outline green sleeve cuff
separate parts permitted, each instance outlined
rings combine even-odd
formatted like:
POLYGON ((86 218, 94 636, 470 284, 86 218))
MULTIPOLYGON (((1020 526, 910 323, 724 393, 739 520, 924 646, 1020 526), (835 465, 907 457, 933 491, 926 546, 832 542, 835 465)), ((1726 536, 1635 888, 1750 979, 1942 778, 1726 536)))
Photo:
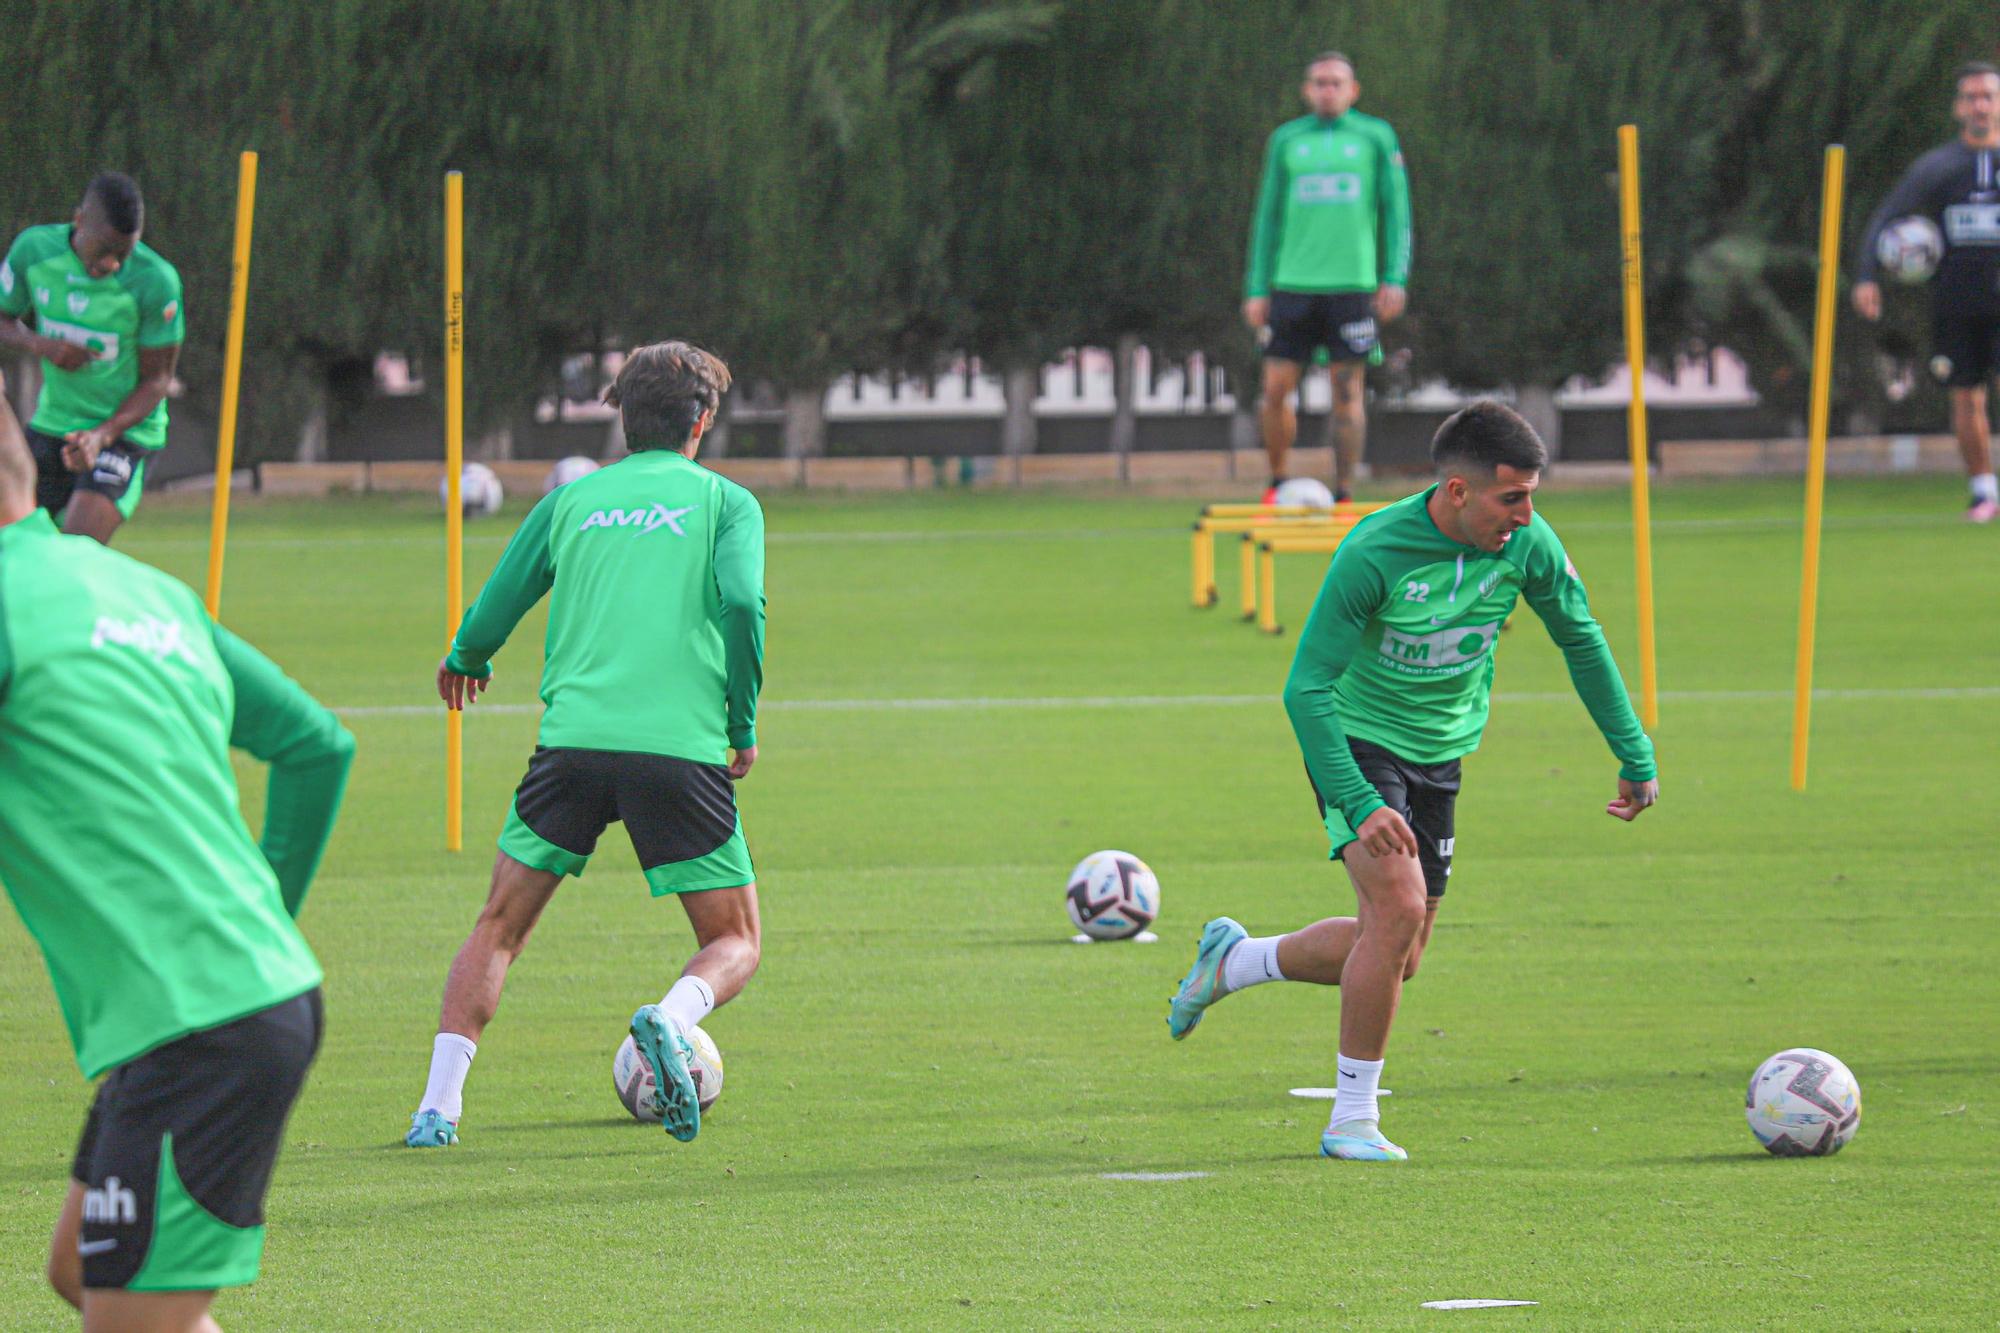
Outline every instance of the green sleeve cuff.
POLYGON ((1378 810, 1386 807, 1386 802, 1372 788, 1370 797, 1362 801, 1355 811, 1342 811, 1349 822, 1349 827, 1358 835, 1361 824, 1378 810))
POLYGON ((455 641, 445 661, 446 669, 456 674, 483 681, 491 678, 492 672, 490 661, 480 661, 475 665, 472 660, 455 641))
POLYGON ((729 732, 728 741, 731 748, 739 751, 755 747, 757 743, 755 728, 753 726, 739 730, 733 729, 729 732))
POLYGON ((1625 761, 1621 763, 1619 776, 1622 780, 1641 783, 1657 780, 1657 764, 1649 759, 1642 761, 1625 761))

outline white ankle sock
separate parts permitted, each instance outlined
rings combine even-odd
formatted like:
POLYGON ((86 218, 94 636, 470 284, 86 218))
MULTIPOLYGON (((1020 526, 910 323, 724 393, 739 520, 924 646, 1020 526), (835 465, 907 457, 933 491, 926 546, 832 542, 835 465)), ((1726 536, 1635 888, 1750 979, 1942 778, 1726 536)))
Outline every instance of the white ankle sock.
POLYGON ((1338 1070, 1336 1092, 1328 1130, 1354 1120, 1379 1121, 1378 1090, 1384 1060, 1368 1061, 1353 1059, 1343 1054, 1338 1056, 1338 1070))
POLYGON ((714 991, 704 979, 693 975, 685 975, 676 981, 661 1002, 660 1008, 684 1030, 696 1025, 715 1008, 714 991))
POLYGON ((1226 994, 1253 985, 1285 979, 1279 967, 1277 951, 1281 936, 1245 938, 1234 945, 1225 957, 1220 973, 1221 993, 1226 994))
POLYGON ((438 1110, 447 1120, 456 1123, 461 1117, 463 1089, 477 1045, 466 1037, 455 1033, 441 1032, 436 1035, 427 1085, 418 1110, 438 1110))
POLYGON ((1993 471, 1970 477, 1970 487, 1973 496, 1977 499, 1989 502, 2000 503, 2000 479, 1993 471))

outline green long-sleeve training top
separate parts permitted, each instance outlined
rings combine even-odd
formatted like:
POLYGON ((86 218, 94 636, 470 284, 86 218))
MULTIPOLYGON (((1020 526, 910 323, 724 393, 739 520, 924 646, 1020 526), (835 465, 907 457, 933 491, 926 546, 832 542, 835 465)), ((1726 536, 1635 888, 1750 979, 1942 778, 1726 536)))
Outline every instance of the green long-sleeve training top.
POLYGON ((1442 534, 1427 509, 1434 486, 1365 517, 1339 545, 1300 639, 1283 697, 1314 786, 1355 828, 1384 803, 1352 757, 1348 737, 1369 740, 1416 764, 1443 763, 1477 749, 1489 713, 1496 647, 1501 626, 1524 596, 1565 656, 1576 690, 1631 782, 1656 777, 1653 744, 1643 731, 1583 587, 1552 527, 1538 514, 1494 553, 1456 542, 1442 534))

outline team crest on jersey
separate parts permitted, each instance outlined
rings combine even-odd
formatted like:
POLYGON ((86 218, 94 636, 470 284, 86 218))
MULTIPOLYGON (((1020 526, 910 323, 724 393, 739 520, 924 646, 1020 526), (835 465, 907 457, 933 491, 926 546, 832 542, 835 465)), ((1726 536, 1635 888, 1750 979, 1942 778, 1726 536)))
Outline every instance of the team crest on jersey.
POLYGON ((178 312, 178 301, 169 301, 162 307, 161 316, 163 321, 170 323, 174 320, 178 312))
POLYGON ((67 295, 66 303, 71 315, 80 316, 89 308, 90 296, 85 293, 72 292, 67 295))

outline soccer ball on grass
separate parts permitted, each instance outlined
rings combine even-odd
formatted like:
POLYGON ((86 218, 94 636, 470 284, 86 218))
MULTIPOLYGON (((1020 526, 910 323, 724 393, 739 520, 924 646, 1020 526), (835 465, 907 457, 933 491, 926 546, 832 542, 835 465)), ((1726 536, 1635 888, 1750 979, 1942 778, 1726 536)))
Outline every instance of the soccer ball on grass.
POLYGON ((1078 864, 1069 876, 1065 903, 1072 923, 1086 935, 1097 940, 1121 940, 1137 936, 1156 920, 1160 907, 1160 888, 1154 874, 1142 860, 1123 851, 1107 850, 1094 853, 1078 864))
POLYGON ((583 456, 567 456, 555 463, 545 478, 543 488, 545 495, 561 486, 598 470, 599 466, 594 460, 583 456))
POLYGON ((1753 1073, 1746 1099, 1746 1115, 1753 1133, 1768 1151, 1777 1156, 1822 1156, 1836 1153, 1853 1137, 1861 1114, 1859 1083, 1841 1061, 1824 1051, 1808 1048, 1791 1048, 1771 1056, 1753 1073))
MULTIPOLYGON (((614 1091, 633 1118, 648 1124, 660 1124, 662 1117, 656 1098, 656 1085, 651 1066, 639 1055, 634 1040, 628 1035, 615 1053, 613 1065, 614 1091)), ((716 1044, 700 1026, 693 1026, 686 1031, 694 1053, 689 1069, 696 1087, 700 1110, 705 1114, 719 1097, 723 1083, 723 1062, 716 1044)))
MULTIPOLYGON (((499 511, 504 499, 504 490, 499 479, 490 467, 478 462, 464 464, 460 481, 461 512, 467 517, 480 517, 493 515, 499 511)), ((441 506, 449 503, 448 482, 447 478, 440 481, 439 498, 441 506)))

